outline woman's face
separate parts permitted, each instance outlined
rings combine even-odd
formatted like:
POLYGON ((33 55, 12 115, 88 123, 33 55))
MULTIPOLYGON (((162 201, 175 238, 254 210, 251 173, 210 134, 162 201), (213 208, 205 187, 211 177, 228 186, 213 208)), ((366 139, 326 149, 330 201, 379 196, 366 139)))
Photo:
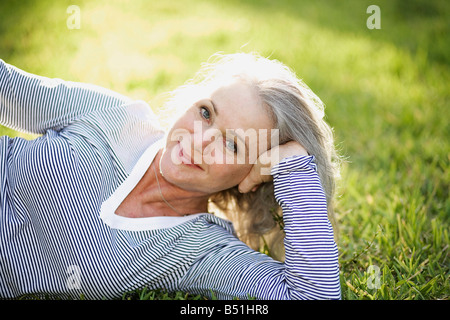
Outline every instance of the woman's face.
POLYGON ((254 89, 249 84, 237 79, 233 79, 228 83, 212 90, 205 90, 204 95, 187 110, 175 123, 168 134, 165 148, 162 155, 160 164, 162 173, 167 181, 183 189, 210 194, 236 186, 245 178, 258 156, 270 148, 272 140, 271 135, 274 129, 272 120, 262 104, 254 89))

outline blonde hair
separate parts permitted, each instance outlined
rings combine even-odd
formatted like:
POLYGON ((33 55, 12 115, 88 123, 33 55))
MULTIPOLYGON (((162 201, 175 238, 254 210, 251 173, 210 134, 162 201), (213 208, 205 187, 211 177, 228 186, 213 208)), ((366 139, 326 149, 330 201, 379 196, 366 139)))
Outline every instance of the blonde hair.
MULTIPOLYGON (((336 232, 336 225, 334 217, 333 202, 336 180, 339 175, 339 158, 335 150, 333 132, 329 125, 324 121, 324 104, 287 66, 278 61, 262 57, 255 53, 238 53, 229 55, 215 54, 208 62, 203 64, 193 79, 173 92, 169 105, 174 106, 187 106, 197 98, 196 92, 200 92, 202 88, 213 83, 220 83, 222 80, 237 77, 245 81, 254 87, 267 111, 279 132, 280 144, 293 140, 299 142, 310 154, 315 156, 319 176, 326 195, 328 210, 328 216, 336 232)), ((268 248, 271 255, 278 260, 283 260, 284 254, 281 209, 274 197, 273 182, 262 184, 255 192, 241 194, 236 187, 215 194, 210 197, 209 210, 219 210, 232 222, 240 239, 256 250, 268 248)))

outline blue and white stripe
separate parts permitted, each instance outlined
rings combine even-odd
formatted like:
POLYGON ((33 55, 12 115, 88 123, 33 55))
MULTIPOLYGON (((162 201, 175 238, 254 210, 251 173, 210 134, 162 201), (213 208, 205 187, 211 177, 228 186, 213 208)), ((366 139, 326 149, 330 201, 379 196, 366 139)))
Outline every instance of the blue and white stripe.
POLYGON ((150 227, 133 230, 112 225, 101 217, 102 206, 115 196, 115 192, 128 182, 140 159, 149 155, 147 151, 165 135, 159 128, 156 119, 147 104, 129 99, 111 91, 95 86, 45 78, 24 72, 0 60, 0 124, 19 130, 43 135, 32 141, 4 136, 0 138, 0 298, 12 298, 27 294, 77 298, 82 294, 89 299, 116 298, 129 291, 144 286, 155 289, 180 290, 208 296, 212 290, 221 299, 257 297, 263 299, 340 299, 338 256, 326 210, 326 200, 315 168, 314 157, 296 157, 285 159, 272 169, 276 198, 282 207, 286 233, 286 259, 284 264, 251 249, 235 237, 230 223, 210 214, 201 214, 169 223, 155 217, 145 221, 150 227))

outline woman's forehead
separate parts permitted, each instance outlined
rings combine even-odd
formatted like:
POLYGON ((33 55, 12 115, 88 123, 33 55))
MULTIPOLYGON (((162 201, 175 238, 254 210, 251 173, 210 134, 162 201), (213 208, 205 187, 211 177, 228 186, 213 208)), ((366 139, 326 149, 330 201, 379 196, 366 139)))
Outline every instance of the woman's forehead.
POLYGON ((212 91, 209 97, 214 108, 219 121, 224 122, 231 126, 230 129, 234 129, 239 128, 244 129, 249 128, 260 129, 268 129, 273 128, 273 124, 269 115, 254 87, 246 82, 236 79, 235 79, 217 87, 214 91, 212 91))

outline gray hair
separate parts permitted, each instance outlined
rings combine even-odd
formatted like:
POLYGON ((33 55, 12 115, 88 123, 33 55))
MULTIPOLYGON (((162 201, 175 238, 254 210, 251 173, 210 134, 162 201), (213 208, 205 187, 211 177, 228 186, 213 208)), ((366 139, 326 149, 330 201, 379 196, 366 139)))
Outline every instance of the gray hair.
MULTIPOLYGON (((326 196, 328 209, 328 216, 336 232, 336 223, 334 217, 333 202, 336 180, 339 176, 340 159, 335 150, 333 132, 330 126, 324 121, 324 104, 287 66, 277 60, 265 58, 255 53, 237 53, 227 55, 217 54, 201 67, 199 71, 191 81, 173 92, 172 105, 180 105, 179 98, 183 100, 183 106, 190 99, 194 100, 198 89, 231 77, 237 77, 245 81, 254 87, 267 111, 279 132, 280 144, 293 140, 299 142, 310 154, 315 156, 319 176, 326 196)), ((273 183, 269 182, 260 186, 257 191, 241 194, 236 187, 217 193, 210 197, 209 208, 219 210, 232 222, 240 239, 256 250, 263 248, 270 248, 270 254, 279 260, 283 259, 283 248, 282 244, 283 234, 278 226, 282 222, 280 206, 276 202, 274 196, 273 183)))

